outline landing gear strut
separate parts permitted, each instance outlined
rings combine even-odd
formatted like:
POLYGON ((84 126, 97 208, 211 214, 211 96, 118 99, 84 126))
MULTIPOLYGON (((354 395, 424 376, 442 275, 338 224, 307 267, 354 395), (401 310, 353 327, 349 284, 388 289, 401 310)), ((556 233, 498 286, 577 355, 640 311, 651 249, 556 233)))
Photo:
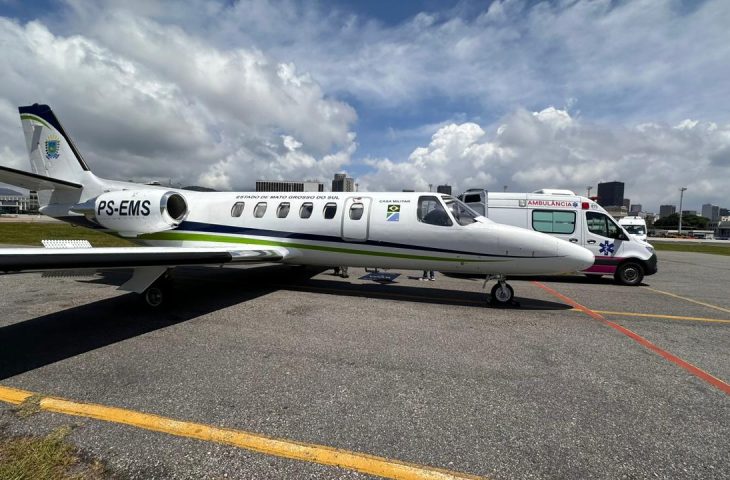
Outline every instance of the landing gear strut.
POLYGON ((514 301, 514 290, 510 285, 506 283, 506 277, 503 275, 487 275, 484 284, 484 289, 489 280, 496 279, 497 283, 491 288, 490 303, 491 305, 499 307, 512 306, 519 306, 518 302, 514 301))

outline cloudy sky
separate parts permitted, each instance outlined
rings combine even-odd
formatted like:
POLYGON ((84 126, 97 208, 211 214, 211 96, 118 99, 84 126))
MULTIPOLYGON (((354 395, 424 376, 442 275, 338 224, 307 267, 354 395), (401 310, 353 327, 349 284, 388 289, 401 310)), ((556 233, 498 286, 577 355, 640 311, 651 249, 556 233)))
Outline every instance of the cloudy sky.
POLYGON ((26 169, 28 164, 16 106, 37 102, 51 105, 95 172, 108 178, 169 181, 178 184, 201 184, 221 189, 252 189, 256 179, 320 179, 328 183, 335 172, 346 171, 356 178, 361 190, 428 189, 428 184, 452 184, 456 192, 471 187, 528 192, 542 187, 567 188, 582 192, 601 181, 624 180, 627 197, 655 212, 661 203, 679 203, 679 186, 686 186, 685 205, 693 209, 708 201, 730 208, 730 4, 727 0, 558 0, 551 2, 517 0, 473 1, 226 1, 68 0, 61 2, 0 0, 0 164, 26 169))

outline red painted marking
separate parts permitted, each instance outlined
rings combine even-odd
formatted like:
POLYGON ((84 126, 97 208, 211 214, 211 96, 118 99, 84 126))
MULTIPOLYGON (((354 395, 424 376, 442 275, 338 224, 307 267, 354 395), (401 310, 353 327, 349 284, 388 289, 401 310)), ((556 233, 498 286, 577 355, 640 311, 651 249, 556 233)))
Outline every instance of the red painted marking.
POLYGON ((551 288, 536 281, 531 282, 556 297, 593 318, 627 336, 641 345, 686 370, 697 377, 710 384, 727 394, 730 395, 730 384, 729 384, 663 349, 662 349, 643 337, 632 331, 620 325, 608 320, 600 314, 580 304, 551 288))

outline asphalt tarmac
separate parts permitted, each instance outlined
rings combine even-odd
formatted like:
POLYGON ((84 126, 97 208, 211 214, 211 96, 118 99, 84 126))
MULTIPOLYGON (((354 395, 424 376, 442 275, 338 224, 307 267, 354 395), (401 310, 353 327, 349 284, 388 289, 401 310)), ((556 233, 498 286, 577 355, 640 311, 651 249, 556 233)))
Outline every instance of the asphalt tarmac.
MULTIPOLYGON (((176 295, 171 309, 149 313, 135 295, 115 290, 127 274, 118 271, 80 278, 48 278, 38 274, 0 275, 0 389, 16 388, 41 395, 159 415, 170 419, 274 437, 295 445, 307 444, 313 451, 310 461, 289 459, 280 451, 266 452, 125 425, 125 416, 69 415, 45 410, 22 418, 11 403, 0 402, 0 435, 44 434, 64 424, 73 427, 69 439, 90 456, 103 460, 119 478, 243 478, 368 478, 367 474, 321 461, 330 447, 347 454, 370 454, 394 464, 405 462, 428 473, 430 466, 495 479, 538 478, 730 478, 730 321, 730 257, 659 251, 659 274, 647 277, 642 287, 626 287, 576 276, 510 280, 521 306, 501 309, 488 307, 483 281, 437 275, 436 282, 418 281, 419 272, 403 272, 389 285, 360 279, 363 269, 350 269, 350 279, 337 278, 330 271, 274 266, 239 269, 181 268, 175 272, 176 295)), ((385 477, 387 467, 373 467, 385 477)))

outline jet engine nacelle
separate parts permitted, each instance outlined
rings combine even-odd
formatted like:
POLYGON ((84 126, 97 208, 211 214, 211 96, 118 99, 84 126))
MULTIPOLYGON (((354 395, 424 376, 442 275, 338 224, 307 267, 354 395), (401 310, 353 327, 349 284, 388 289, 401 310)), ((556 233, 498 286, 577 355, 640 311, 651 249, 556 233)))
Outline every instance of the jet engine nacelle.
POLYGON ((164 231, 176 228, 188 214, 188 206, 186 200, 180 193, 161 190, 126 190, 105 193, 96 197, 94 204, 94 219, 103 227, 118 232, 121 236, 132 237, 142 234, 164 231))

